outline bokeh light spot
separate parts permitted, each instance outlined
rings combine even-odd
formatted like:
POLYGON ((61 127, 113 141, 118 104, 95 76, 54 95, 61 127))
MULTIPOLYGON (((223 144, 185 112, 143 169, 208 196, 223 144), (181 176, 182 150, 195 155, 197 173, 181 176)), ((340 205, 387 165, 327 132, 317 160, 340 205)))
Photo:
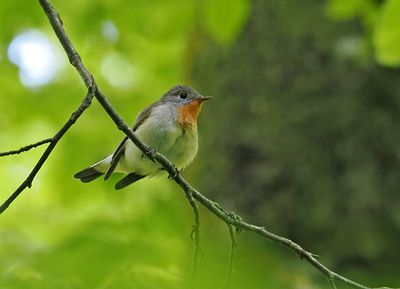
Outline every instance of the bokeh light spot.
POLYGON ((20 34, 14 38, 8 48, 8 57, 10 61, 19 67, 19 74, 20 80, 26 87, 37 87, 51 82, 64 65, 60 51, 43 33, 37 30, 30 30, 20 34))
POLYGON ((118 88, 124 89, 128 88, 133 84, 134 78, 134 69, 130 62, 119 54, 115 53, 109 53, 102 61, 101 66, 101 70, 102 74, 107 81, 112 85, 118 88))
POLYGON ((113 22, 108 20, 102 23, 102 34, 104 38, 113 43, 117 42, 119 37, 119 33, 117 28, 113 22))

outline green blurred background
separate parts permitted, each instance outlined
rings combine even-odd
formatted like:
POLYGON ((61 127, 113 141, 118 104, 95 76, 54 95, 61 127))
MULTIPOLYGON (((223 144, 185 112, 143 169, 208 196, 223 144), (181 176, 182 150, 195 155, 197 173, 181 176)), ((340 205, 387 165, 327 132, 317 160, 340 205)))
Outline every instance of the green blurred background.
MULTIPOLYGON (((236 211, 250 222, 266 226, 268 230, 289 237, 314 253, 321 255, 321 261, 346 276, 370 286, 400 286, 400 230, 400 121, 400 0, 335 0, 319 1, 261 0, 93 1, 52 1, 59 11, 68 34, 100 86, 126 121, 132 124, 139 111, 176 83, 189 83, 204 95, 214 95, 214 100, 204 106, 199 125, 200 145, 199 156, 184 175, 196 188, 228 209, 236 211)), ((181 190, 166 178, 143 180, 122 191, 114 191, 113 186, 119 175, 106 182, 80 183, 71 177, 74 173, 109 153, 123 137, 95 100, 90 108, 63 138, 34 181, 32 189, 24 192, 0 218, 0 289, 27 288, 188 288, 193 249, 190 234, 193 216, 181 190)), ((85 88, 74 69, 69 65, 37 1, 17 1, 5 0, 0 6, 0 151, 12 149, 52 136, 64 123, 85 95, 85 88)), ((286 249, 248 233, 240 233, 230 288, 330 288, 325 278, 286 249)), ((204 252, 197 277, 197 288, 223 288, 228 263, 229 241, 227 227, 202 208, 202 248, 204 252)), ((0 158, 0 196, 3 201, 25 178, 43 151, 43 147, 20 155, 0 158)))

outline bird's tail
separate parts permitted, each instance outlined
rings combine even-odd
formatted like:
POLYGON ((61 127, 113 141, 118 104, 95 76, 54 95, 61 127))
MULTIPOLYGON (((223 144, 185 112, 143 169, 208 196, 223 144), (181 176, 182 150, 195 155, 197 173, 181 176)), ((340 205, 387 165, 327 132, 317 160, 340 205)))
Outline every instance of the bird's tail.
POLYGON ((96 179, 102 175, 104 174, 98 171, 93 167, 89 167, 80 171, 74 175, 74 178, 76 178, 85 183, 90 182, 96 179))
POLYGON ((74 178, 78 179, 82 182, 87 183, 92 181, 96 179, 102 175, 107 171, 110 164, 111 159, 111 155, 93 165, 78 172, 74 175, 74 178))

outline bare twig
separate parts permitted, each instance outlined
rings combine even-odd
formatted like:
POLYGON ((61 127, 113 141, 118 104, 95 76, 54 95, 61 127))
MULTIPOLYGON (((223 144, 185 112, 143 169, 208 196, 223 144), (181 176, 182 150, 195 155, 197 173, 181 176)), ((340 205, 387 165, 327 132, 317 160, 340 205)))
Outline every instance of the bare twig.
MULTIPOLYGON (((152 149, 138 139, 134 133, 113 108, 107 99, 98 88, 92 78, 91 75, 85 67, 63 28, 62 23, 57 12, 48 0, 39 0, 56 34, 65 50, 72 65, 74 65, 84 81, 89 90, 84 102, 59 133, 54 137, 57 141, 52 141, 37 165, 27 179, 15 193, 1 207, 0 212, 4 211, 8 206, 19 194, 25 187, 29 187, 34 177, 49 155, 57 142, 89 104, 93 94, 119 129, 124 132, 135 145, 148 157, 158 162, 168 173, 183 190, 187 197, 189 194, 193 198, 198 201, 212 213, 222 221, 241 230, 253 232, 265 238, 280 244, 290 249, 303 259, 309 263, 333 282, 335 280, 348 285, 354 288, 365 289, 372 289, 342 276, 330 270, 317 260, 313 254, 305 250, 299 245, 288 239, 274 234, 268 231, 263 227, 258 226, 244 222, 235 213, 228 213, 217 204, 206 197, 193 188, 179 173, 175 167, 166 157, 152 149), (73 121, 71 120, 74 115, 73 121)), ((379 289, 388 289, 386 286, 379 289)))
POLYGON ((30 188, 35 177, 59 141, 69 129, 89 106, 93 98, 95 93, 94 89, 89 89, 88 93, 80 105, 71 116, 60 130, 51 138, 48 146, 28 176, 24 181, 4 203, 0 207, 0 214, 4 212, 9 206, 20 194, 23 191, 27 188, 30 188))
POLYGON ((332 288, 333 289, 337 289, 336 285, 333 279, 334 278, 328 278, 329 283, 332 288))
POLYGON ((227 223, 228 228, 230 237, 230 246, 229 257, 227 274, 225 283, 224 288, 229 288, 231 277, 233 270, 233 263, 235 251, 237 245, 236 241, 235 232, 233 227, 231 224, 227 223))
POLYGON ((17 154, 31 150, 33 148, 35 148, 45 144, 48 143, 52 142, 53 139, 52 138, 48 138, 26 146, 22 147, 21 148, 17 150, 13 150, 5 152, 0 152, 0 157, 12 155, 17 154))
POLYGON ((194 222, 191 234, 191 238, 193 239, 194 243, 193 261, 192 268, 192 288, 194 288, 195 284, 197 268, 198 263, 199 263, 202 252, 200 245, 200 221, 199 210, 194 198, 193 198, 191 194, 186 194, 188 201, 192 208, 194 216, 194 222))

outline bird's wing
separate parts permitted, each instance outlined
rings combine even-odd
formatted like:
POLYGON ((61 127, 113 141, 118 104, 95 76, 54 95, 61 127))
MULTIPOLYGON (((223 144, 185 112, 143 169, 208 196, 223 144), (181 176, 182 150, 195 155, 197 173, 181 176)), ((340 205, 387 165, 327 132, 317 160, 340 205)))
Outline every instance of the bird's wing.
POLYGON ((111 175, 114 171, 125 151, 126 143, 129 137, 125 136, 118 146, 113 155, 111 160, 110 165, 105 175, 104 180, 107 180, 111 175))
MULTIPOLYGON (((112 157, 112 159, 110 163, 110 166, 105 175, 104 180, 107 180, 111 175, 113 173, 121 158, 124 154, 127 142, 129 138, 125 136, 116 149, 112 157)), ((150 116, 152 109, 159 105, 159 103, 153 103, 153 104, 149 106, 140 113, 137 118, 132 128, 133 131, 136 131, 145 120, 150 116)))
POLYGON ((133 131, 136 131, 140 126, 150 115, 153 109, 161 104, 160 102, 157 102, 152 104, 143 110, 138 116, 132 128, 133 131))

